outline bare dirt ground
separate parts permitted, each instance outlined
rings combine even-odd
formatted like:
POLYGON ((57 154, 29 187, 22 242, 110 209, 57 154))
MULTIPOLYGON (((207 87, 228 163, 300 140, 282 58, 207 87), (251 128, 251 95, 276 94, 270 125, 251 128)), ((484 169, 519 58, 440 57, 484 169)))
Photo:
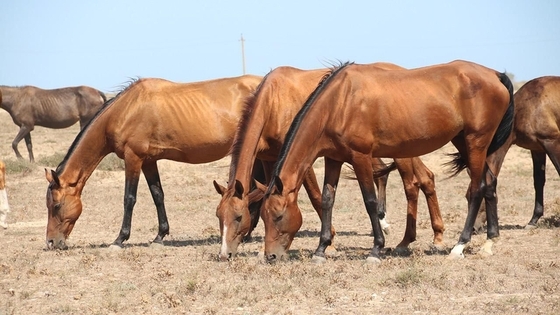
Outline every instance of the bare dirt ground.
MULTIPOLYGON (((257 255, 262 245, 262 221, 254 233, 255 241, 241 246, 239 257, 231 262, 218 262, 219 229, 215 211, 219 198, 212 185, 213 178, 224 184, 227 177, 229 158, 203 165, 189 165, 166 161, 159 162, 171 230, 163 248, 148 246, 158 230, 156 212, 145 182, 140 183, 138 199, 134 212, 131 238, 124 250, 114 251, 107 247, 116 238, 121 224, 124 184, 124 171, 94 171, 83 192, 84 211, 69 239, 69 251, 44 251, 46 219, 44 166, 38 164, 31 172, 7 174, 7 184, 11 210, 8 230, 0 230, 0 314, 284 314, 482 314, 558 314, 560 310, 560 231, 558 227, 560 212, 560 181, 550 162, 545 193, 545 216, 536 230, 523 230, 531 215, 534 197, 530 153, 515 147, 510 150, 499 178, 498 192, 501 240, 494 246, 494 256, 486 257, 477 253, 486 235, 475 235, 465 252, 466 259, 450 261, 445 257, 457 240, 466 216, 466 201, 464 197, 468 181, 466 172, 448 180, 440 163, 448 161, 444 153, 454 151, 448 146, 422 158, 436 175, 436 186, 445 226, 446 251, 438 252, 431 249, 432 234, 424 196, 420 197, 418 236, 408 255, 400 256, 388 251, 380 265, 366 265, 365 259, 372 244, 370 228, 357 183, 349 180, 341 180, 333 220, 338 233, 335 240, 340 254, 323 265, 315 265, 309 260, 318 242, 319 221, 302 189, 300 200, 304 223, 291 248, 291 257, 288 261, 272 265, 263 263, 257 255)), ((404 231, 406 204, 400 179, 395 171, 390 177, 388 188, 388 218, 393 228, 385 240, 389 250, 401 240, 404 231)), ((36 159, 66 151, 78 131, 78 126, 62 130, 37 128, 32 133, 36 159)), ((0 111, 0 157, 8 163, 16 160, 10 144, 17 131, 7 113, 0 111)), ((316 162, 316 171, 322 178, 321 162, 316 162)), ((20 151, 26 156, 25 144, 21 142, 20 151)))

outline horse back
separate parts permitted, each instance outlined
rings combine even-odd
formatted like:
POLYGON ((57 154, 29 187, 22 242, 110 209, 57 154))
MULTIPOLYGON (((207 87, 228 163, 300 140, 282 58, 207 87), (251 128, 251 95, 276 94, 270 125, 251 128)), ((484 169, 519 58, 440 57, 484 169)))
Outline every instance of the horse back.
POLYGON ((556 76, 544 76, 529 81, 520 88, 515 94, 514 100, 515 104, 515 118, 514 122, 515 142, 518 146, 535 151, 544 151, 541 144, 542 141, 553 139, 560 139, 560 77, 556 76))

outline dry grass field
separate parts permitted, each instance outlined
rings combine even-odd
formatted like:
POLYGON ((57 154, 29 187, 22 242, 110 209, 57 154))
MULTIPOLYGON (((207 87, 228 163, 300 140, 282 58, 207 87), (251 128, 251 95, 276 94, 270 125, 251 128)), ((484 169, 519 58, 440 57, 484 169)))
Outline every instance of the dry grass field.
MULTIPOLYGON (((132 236, 122 251, 107 248, 118 234, 123 214, 124 171, 95 171, 85 187, 83 194, 84 210, 69 239, 69 249, 64 251, 45 251, 46 214, 45 202, 46 182, 41 161, 64 154, 78 132, 78 126, 62 130, 36 128, 32 135, 37 163, 22 171, 15 170, 17 163, 10 144, 18 130, 6 112, 0 110, 0 157, 8 164, 7 186, 11 210, 8 230, 0 229, 0 314, 373 314, 560 314, 560 179, 549 161, 545 194, 545 216, 535 230, 522 229, 531 217, 534 197, 530 153, 515 147, 510 150, 498 181, 500 229, 501 238, 494 248, 494 256, 479 256, 478 251, 486 235, 475 235, 465 251, 466 259, 450 261, 445 258, 457 240, 466 216, 466 201, 464 197, 468 181, 466 172, 448 180, 441 164, 448 160, 444 153, 454 151, 448 146, 422 158, 436 175, 437 192, 446 229, 444 236, 447 247, 443 253, 431 249, 432 234, 424 196, 419 199, 418 238, 406 255, 398 256, 391 249, 401 240, 404 230, 406 202, 398 172, 391 174, 388 187, 388 219, 392 226, 386 241, 387 250, 380 265, 366 265, 365 259, 372 244, 370 228, 357 183, 349 180, 341 180, 334 211, 338 255, 323 265, 314 265, 309 259, 318 242, 319 221, 302 188, 300 202, 305 222, 293 243, 288 261, 270 265, 262 262, 258 255, 262 245, 263 227, 261 221, 254 234, 254 242, 240 246, 240 255, 232 262, 218 262, 219 230, 215 210, 220 198, 212 186, 213 178, 223 184, 227 177, 229 158, 203 165, 189 165, 166 161, 159 162, 171 230, 164 247, 148 246, 157 232, 157 215, 146 184, 142 178, 132 224, 132 236)), ((315 164, 316 172, 322 177, 321 160, 315 164)), ((19 150, 27 156, 23 140, 19 150)))

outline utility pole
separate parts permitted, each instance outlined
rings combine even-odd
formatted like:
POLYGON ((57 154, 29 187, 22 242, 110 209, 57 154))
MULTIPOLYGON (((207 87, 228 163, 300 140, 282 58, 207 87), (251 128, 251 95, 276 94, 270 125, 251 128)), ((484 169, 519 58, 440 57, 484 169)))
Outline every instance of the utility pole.
POLYGON ((244 41, 245 41, 242 34, 241 35, 240 41, 241 43, 241 47, 242 59, 243 75, 247 74, 246 73, 245 68, 245 60, 244 45, 244 41))

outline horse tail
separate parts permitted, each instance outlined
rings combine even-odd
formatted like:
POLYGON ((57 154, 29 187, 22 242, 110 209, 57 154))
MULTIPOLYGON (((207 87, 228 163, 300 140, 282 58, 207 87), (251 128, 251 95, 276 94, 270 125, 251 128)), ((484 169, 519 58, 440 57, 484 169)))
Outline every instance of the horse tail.
MULTIPOLYGON (((512 82, 506 74, 497 72, 496 73, 499 78, 501 83, 507 88, 510 98, 509 105, 494 135, 487 151, 487 156, 492 154, 505 144, 511 133, 513 128, 514 110, 514 90, 512 82)), ((467 167, 467 160, 458 152, 448 155, 452 157, 451 161, 445 164, 451 167, 451 177, 455 176, 467 167)))

